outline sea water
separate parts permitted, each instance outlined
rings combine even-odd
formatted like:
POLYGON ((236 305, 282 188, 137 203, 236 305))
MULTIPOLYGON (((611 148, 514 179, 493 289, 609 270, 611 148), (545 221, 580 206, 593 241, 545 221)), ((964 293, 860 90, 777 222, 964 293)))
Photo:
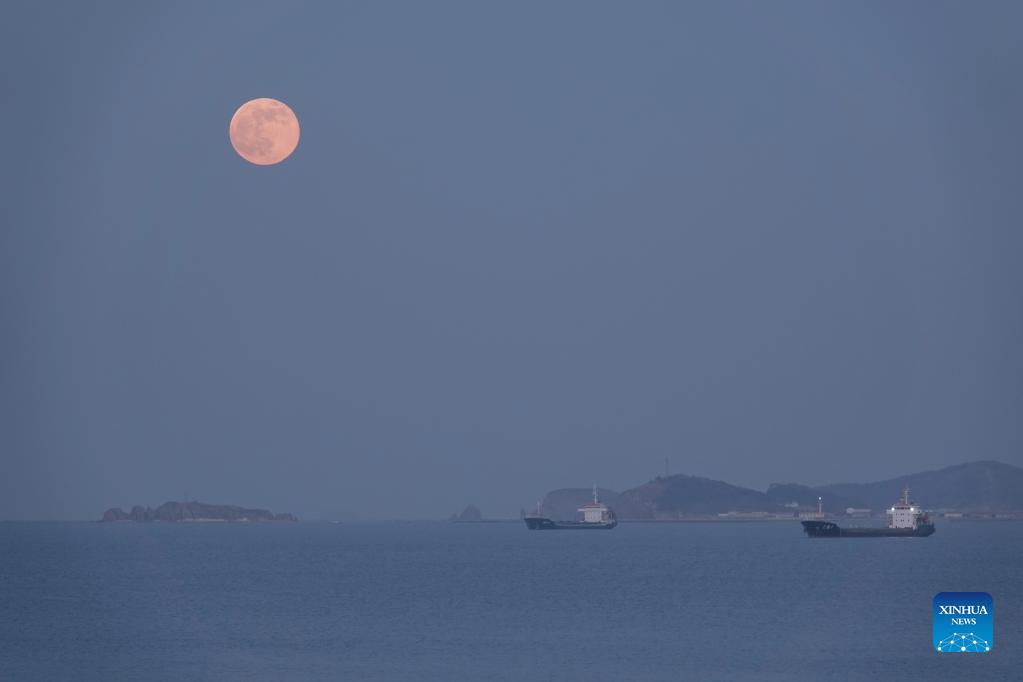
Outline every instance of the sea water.
POLYGON ((807 539, 798 523, 624 523, 611 532, 529 531, 520 523, 461 524, 368 522, 337 524, 134 524, 130 523, 0 524, 0 680, 619 680, 934 680, 949 679, 1004 680, 1023 679, 1023 523, 942 523, 931 538, 807 539), (986 654, 940 654, 931 646, 931 599, 940 591, 986 591, 994 598, 994 649, 986 654))

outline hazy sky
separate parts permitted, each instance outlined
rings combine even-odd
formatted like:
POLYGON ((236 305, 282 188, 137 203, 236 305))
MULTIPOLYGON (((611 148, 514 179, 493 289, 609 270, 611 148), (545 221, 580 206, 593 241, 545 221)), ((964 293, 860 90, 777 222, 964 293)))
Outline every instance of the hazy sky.
POLYGON ((826 482, 879 479, 979 458, 1023 464, 1023 3, 957 2, 466 2, 453 3, 5 2, 0 13, 0 125, 6 133, 0 183, 0 519, 97 518, 106 507, 189 499, 267 507, 315 518, 442 517, 473 501, 489 516, 512 516, 550 488, 595 483, 619 490, 648 480, 664 467, 764 489, 772 481, 826 482), (236 106, 256 96, 285 100, 302 120, 302 141, 292 158, 274 168, 247 165, 231 149, 226 130, 236 106))

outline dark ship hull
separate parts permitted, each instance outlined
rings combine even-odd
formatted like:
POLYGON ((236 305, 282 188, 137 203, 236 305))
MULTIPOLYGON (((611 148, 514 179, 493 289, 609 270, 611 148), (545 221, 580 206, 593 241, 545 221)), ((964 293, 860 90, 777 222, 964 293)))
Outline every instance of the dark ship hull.
POLYGON ((920 524, 915 528, 842 528, 833 522, 823 521, 802 521, 803 529, 809 537, 926 537, 932 535, 935 530, 933 523, 920 524))
POLYGON ((524 521, 530 530, 609 530, 617 527, 617 520, 613 518, 606 522, 560 521, 555 521, 549 518, 543 517, 524 517, 524 521))

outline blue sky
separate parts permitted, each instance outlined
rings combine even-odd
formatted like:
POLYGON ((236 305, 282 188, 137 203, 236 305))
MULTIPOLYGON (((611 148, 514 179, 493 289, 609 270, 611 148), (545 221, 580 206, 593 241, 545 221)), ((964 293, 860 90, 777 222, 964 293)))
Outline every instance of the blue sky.
POLYGON ((1023 464, 1021 250, 1023 8, 1014 3, 609 2, 263 3, 11 3, 4 5, 0 44, 6 138, 0 242, 0 467, 0 518, 95 518, 108 506, 186 499, 265 506, 314 518, 441 517, 473 501, 489 516, 512 516, 548 489, 572 485, 622 489, 656 476, 669 456, 674 470, 761 488, 774 481, 814 483, 878 479, 980 458, 1023 464), (288 102, 302 122, 302 141, 292 158, 274 168, 249 166, 231 151, 226 127, 237 105, 257 96, 288 102))

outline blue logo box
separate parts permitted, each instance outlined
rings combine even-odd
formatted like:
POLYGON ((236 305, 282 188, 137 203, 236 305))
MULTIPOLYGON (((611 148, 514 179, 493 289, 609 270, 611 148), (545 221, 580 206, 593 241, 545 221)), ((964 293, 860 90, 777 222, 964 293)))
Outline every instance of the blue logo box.
POLYGON ((936 651, 944 653, 984 653, 993 649, 993 601, 991 595, 985 592, 940 592, 933 598, 933 645, 936 651))

